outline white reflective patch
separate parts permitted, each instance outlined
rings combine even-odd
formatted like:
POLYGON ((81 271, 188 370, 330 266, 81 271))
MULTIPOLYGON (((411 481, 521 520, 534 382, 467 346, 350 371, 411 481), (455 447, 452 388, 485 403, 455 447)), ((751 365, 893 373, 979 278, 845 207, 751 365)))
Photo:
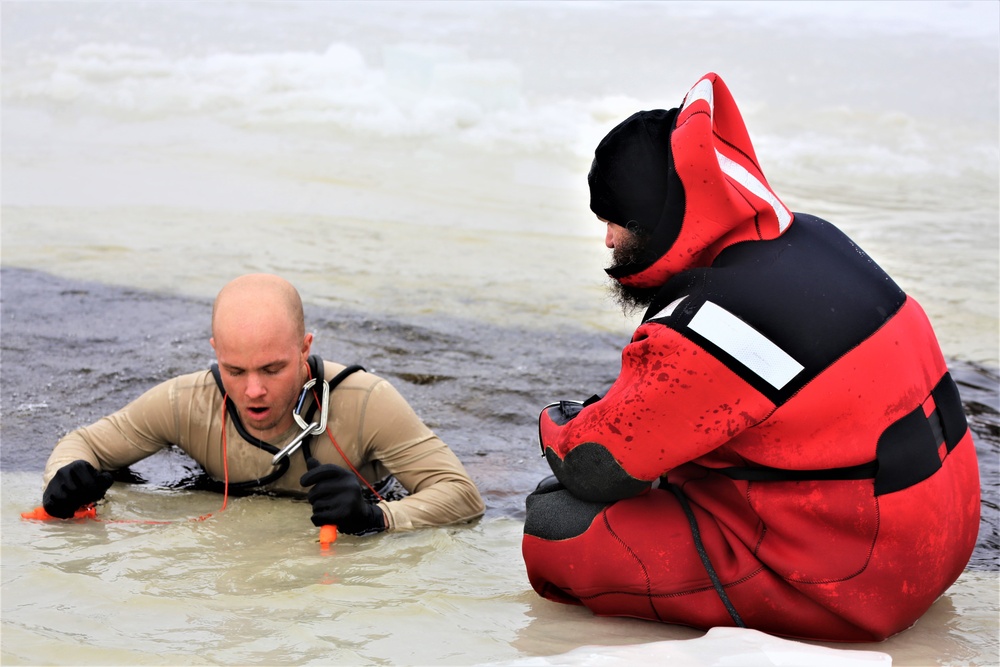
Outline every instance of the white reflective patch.
POLYGON ((684 296, 677 299, 665 307, 654 316, 649 318, 649 320, 659 319, 670 316, 674 312, 678 305, 684 301, 688 297, 684 296))
POLYGON ((687 109, 691 104, 698 100, 706 100, 709 105, 711 113, 714 117, 714 92, 713 83, 706 78, 699 81, 689 92, 684 101, 683 109, 687 109))
POLYGON ((772 342, 753 328, 729 312, 711 302, 706 302, 690 322, 690 328, 732 356, 745 366, 777 389, 781 389, 796 375, 802 370, 803 366, 772 342))
POLYGON ((742 166, 716 150, 716 154, 720 167, 724 173, 740 183, 744 188, 768 203, 774 211, 779 225, 779 231, 783 232, 788 226, 792 219, 790 213, 779 199, 765 185, 742 166))

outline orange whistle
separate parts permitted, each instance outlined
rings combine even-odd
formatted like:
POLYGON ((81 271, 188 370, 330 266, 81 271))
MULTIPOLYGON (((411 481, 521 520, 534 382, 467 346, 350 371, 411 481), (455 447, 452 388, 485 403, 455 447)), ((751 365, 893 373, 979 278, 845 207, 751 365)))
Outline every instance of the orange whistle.
POLYGON ((327 550, 333 542, 335 542, 337 538, 337 525, 323 525, 320 530, 319 540, 322 549, 327 550))
MULTIPOLYGON (((39 506, 29 512, 25 512, 21 513, 21 519, 42 521, 59 520, 58 518, 50 515, 45 511, 43 506, 39 506)), ((76 510, 72 518, 77 519, 84 519, 88 518, 97 520, 95 505, 89 505, 76 510)))

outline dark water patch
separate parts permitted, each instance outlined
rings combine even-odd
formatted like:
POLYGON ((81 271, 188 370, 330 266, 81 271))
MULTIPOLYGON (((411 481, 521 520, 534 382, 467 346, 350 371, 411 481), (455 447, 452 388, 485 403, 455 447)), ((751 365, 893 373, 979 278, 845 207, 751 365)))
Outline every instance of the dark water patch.
POLYGON ((419 385, 428 385, 450 380, 455 379, 449 376, 425 373, 397 372, 395 376, 409 383, 419 385))
MULTIPOLYGON (((620 336, 574 330, 542 331, 505 327, 441 316, 387 317, 328 308, 306 307, 307 327, 316 334, 313 352, 342 363, 356 363, 391 380, 419 414, 457 453, 482 491, 488 513, 523 518, 523 498, 549 470, 538 449, 536 418, 541 407, 554 399, 583 399, 607 389, 619 373, 621 348, 627 341, 620 336)), ((39 271, 0 268, 0 466, 4 471, 41 471, 54 443, 66 432, 115 411, 153 385, 173 376, 209 367, 215 360, 209 343, 211 300, 180 297, 59 278, 39 271)), ((955 360, 950 364, 969 416, 979 458, 983 493, 981 530, 970 569, 1000 570, 1000 385, 997 370, 955 360)), ((198 467, 181 452, 170 449, 133 467, 148 482, 170 487, 198 467)), ((25 499, 26 508, 40 498, 25 499)))
POLYGON ((982 512, 979 537, 970 567, 974 569, 1000 571, 1000 467, 1000 388, 1000 374, 997 370, 962 361, 952 361, 949 366, 958 386, 976 445, 980 469, 982 512))

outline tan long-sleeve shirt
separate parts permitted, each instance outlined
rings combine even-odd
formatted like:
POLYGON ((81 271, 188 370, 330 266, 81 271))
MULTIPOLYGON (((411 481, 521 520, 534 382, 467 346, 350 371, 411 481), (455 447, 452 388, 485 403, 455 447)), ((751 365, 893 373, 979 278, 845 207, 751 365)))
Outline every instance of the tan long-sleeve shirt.
MULTIPOLYGON (((327 428, 343 453, 343 457, 325 433, 311 439, 311 454, 320 462, 347 467, 344 458, 371 484, 391 473, 411 493, 403 499, 379 502, 392 531, 467 521, 482 515, 484 507, 480 494, 456 455, 422 422, 398 391, 386 380, 360 370, 350 375, 330 393, 327 428)), ((44 479, 46 485, 58 469, 78 459, 86 460, 101 471, 126 467, 173 444, 183 450, 217 480, 224 480, 222 396, 210 371, 201 371, 170 379, 151 389, 120 410, 89 426, 72 431, 58 442, 46 464, 44 479)), ((241 438, 229 415, 225 417, 225 427, 229 482, 259 479, 273 472, 272 455, 241 438)), ((291 456, 288 472, 260 490, 302 496, 308 491, 298 483, 306 468, 301 450, 291 456)), ((302 431, 295 425, 271 443, 280 449, 302 431)), ((328 380, 345 367, 325 360, 323 373, 328 380)))

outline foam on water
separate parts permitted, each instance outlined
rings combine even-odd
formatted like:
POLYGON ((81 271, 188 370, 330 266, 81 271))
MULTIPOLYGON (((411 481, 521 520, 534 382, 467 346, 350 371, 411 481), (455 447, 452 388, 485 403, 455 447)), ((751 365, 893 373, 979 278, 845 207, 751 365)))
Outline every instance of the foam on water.
MULTIPOLYGON (((120 6, 91 3, 85 11, 69 6, 56 27, 43 9, 11 4, 4 12, 17 21, 19 32, 5 31, 5 101, 40 102, 141 120, 191 114, 217 118, 241 127, 318 127, 379 137, 445 137, 485 148, 507 147, 569 151, 585 157, 609 126, 643 104, 676 105, 694 77, 707 70, 701 48, 669 50, 660 42, 621 43, 622 35, 598 41, 587 58, 565 72, 558 52, 548 55, 556 64, 543 73, 531 34, 523 45, 496 34, 505 26, 529 21, 543 30, 585 28, 602 21, 633 26, 671 41, 688 21, 715 23, 720 31, 750 24, 766 41, 768 31, 795 32, 805 24, 849 45, 864 35, 889 51, 913 36, 934 36, 941 53, 924 56, 921 81, 901 97, 899 83, 871 75, 877 64, 869 59, 860 77, 849 73, 835 90, 820 85, 818 101, 834 116, 808 115, 805 126, 836 124, 849 132, 863 114, 890 112, 879 133, 937 111, 944 97, 947 113, 995 121, 988 104, 997 82, 979 81, 976 88, 950 94, 947 76, 954 62, 937 59, 957 48, 989 48, 996 40, 994 3, 827 3, 807 2, 671 3, 667 9, 654 3, 553 3, 528 10, 503 3, 477 3, 470 8, 425 2, 417 12, 387 1, 375 7, 354 3, 312 6, 284 2, 282 8, 233 3, 200 3, 177 8, 151 2, 120 6), (607 93, 605 56, 620 58, 643 75, 651 72, 650 64, 628 61, 644 49, 682 63, 671 67, 669 82, 654 74, 638 85, 631 72, 626 85, 607 93), (357 35, 379 20, 386 22, 377 41, 357 35), (839 93, 840 106, 825 101, 830 92, 839 93), (559 74, 566 76, 562 85, 550 85, 559 74), (406 30, 407 22, 419 22, 420 29, 406 30), (593 76, 589 86, 577 78, 593 76)), ((813 82, 799 79, 799 65, 790 62, 788 78, 775 77, 764 97, 754 94, 754 85, 743 85, 740 97, 745 110, 767 104, 766 114, 793 120, 801 106, 793 99, 813 82), (776 84, 791 112, 783 113, 771 92, 776 84)), ((801 55, 807 63, 829 65, 808 52, 801 55)), ((855 54, 862 61, 878 56, 878 50, 855 54)), ((561 46, 554 33, 541 43, 561 46)), ((750 51, 751 59, 769 64, 762 54, 750 51)), ((717 43, 713 44, 723 57, 732 57, 717 43)), ((737 51, 748 46, 735 43, 727 48, 737 51)))

